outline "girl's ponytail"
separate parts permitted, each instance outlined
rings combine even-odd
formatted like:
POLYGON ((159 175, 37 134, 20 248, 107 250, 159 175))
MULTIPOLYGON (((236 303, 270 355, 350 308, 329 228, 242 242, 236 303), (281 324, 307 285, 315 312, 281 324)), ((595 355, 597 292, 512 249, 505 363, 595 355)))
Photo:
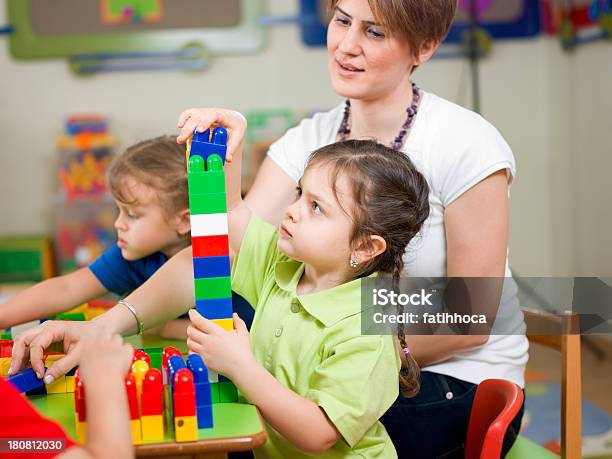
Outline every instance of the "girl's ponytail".
MULTIPOLYGON (((397 323, 397 334, 400 350, 401 367, 399 376, 400 382, 400 389, 404 397, 412 397, 416 396, 420 389, 420 370, 418 365, 411 353, 406 342, 404 327, 404 323, 397 323)), ((395 264, 392 281, 393 289, 395 292, 399 292, 399 281, 403 266, 403 260, 401 255, 396 255, 395 264)), ((399 318, 404 312, 404 308, 398 301, 397 308, 397 313, 399 318)))

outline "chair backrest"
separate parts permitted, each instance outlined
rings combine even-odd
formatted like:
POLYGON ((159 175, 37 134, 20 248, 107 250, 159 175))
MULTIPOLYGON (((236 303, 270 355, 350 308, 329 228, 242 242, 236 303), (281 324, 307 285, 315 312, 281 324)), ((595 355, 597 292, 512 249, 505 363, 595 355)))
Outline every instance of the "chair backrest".
POLYGON ((476 392, 471 411, 468 429, 465 453, 465 459, 498 459, 501 455, 503 442, 506 431, 522 406, 524 396, 520 387, 510 381, 498 379, 488 379, 479 384, 476 392))
POLYGON ((581 452, 582 437, 581 424, 582 420, 581 411, 582 394, 581 389, 581 356, 578 314, 569 312, 559 315, 538 311, 523 309, 524 316, 527 327, 527 336, 530 342, 537 343, 555 349, 561 353, 562 369, 561 396, 561 456, 566 459, 578 459, 582 457, 581 452))

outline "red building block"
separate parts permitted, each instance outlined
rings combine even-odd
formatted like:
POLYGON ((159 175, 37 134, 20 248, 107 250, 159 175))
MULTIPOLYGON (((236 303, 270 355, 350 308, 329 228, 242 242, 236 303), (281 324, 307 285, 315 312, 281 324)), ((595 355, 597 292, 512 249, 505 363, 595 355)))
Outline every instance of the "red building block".
POLYGON ((83 384, 80 380, 78 369, 75 375, 75 390, 74 394, 75 398, 75 411, 77 416, 77 422, 86 422, 86 411, 85 394, 85 390, 83 384))
POLYGON ((153 368, 147 372, 143 381, 141 400, 141 416, 163 415, 163 388, 161 372, 157 369, 153 368))
POLYGON ((134 351, 133 360, 132 364, 133 363, 137 360, 143 360, 147 362, 150 368, 151 366, 151 358, 144 350, 138 349, 134 351))
POLYGON ((200 257, 221 256, 229 256, 229 246, 228 235, 216 235, 214 236, 201 236, 192 238, 192 253, 194 258, 200 257))
POLYGON ((193 373, 187 368, 182 368, 176 372, 174 382, 174 391, 173 395, 174 415, 175 418, 179 417, 196 416, 195 385, 194 387, 193 373))
POLYGON ((137 393, 136 382, 134 377, 132 373, 129 373, 125 379, 125 385, 128 399, 128 403, 130 411, 130 420, 138 420, 140 419, 137 393))
POLYGON ((7 357, 12 357, 13 340, 0 340, 0 358, 7 357))
POLYGON ((162 380, 164 385, 171 383, 167 379, 167 366, 169 358, 173 355, 179 355, 182 359, 182 353, 174 347, 170 346, 163 349, 162 355, 162 380))

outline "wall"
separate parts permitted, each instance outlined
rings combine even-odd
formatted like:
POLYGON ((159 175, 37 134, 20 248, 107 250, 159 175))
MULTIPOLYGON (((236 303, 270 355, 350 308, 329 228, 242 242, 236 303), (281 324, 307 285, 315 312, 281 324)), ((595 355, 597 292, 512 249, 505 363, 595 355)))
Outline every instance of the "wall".
MULTIPOLYGON (((612 104, 612 45, 604 44, 589 45, 568 56, 554 39, 542 37, 535 40, 495 43, 493 55, 481 65, 483 113, 502 133, 514 150, 518 165, 518 175, 512 189, 510 250, 512 267, 520 275, 553 275, 610 274, 611 249, 607 241, 612 219, 608 204, 612 186, 607 178, 612 162, 608 137, 612 104)), ((0 196, 0 234, 50 232, 53 183, 54 138, 61 133, 63 119, 72 112, 98 112, 111 118, 113 131, 123 147, 148 136, 175 132, 176 118, 183 109, 193 106, 220 106, 246 110, 282 107, 310 110, 329 108, 339 100, 328 84, 325 50, 303 47, 296 26, 281 26, 270 29, 268 46, 259 55, 215 58, 209 71, 196 74, 172 72, 105 74, 88 78, 76 78, 70 74, 65 61, 13 61, 6 46, 0 46, 0 196)), ((469 65, 460 60, 436 60, 417 71, 416 79, 422 87, 458 103, 470 106, 469 65)), ((269 13, 276 15, 294 14, 298 2, 269 0, 269 13)), ((0 8, 0 24, 5 23, 6 12, 0 8)))

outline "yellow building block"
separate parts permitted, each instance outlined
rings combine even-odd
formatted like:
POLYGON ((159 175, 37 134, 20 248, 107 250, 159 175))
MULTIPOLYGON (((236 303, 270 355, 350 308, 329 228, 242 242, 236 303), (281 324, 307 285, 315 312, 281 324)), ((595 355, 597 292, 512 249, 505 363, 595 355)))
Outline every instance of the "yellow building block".
POLYGON ((164 437, 164 421, 162 415, 158 415, 154 416, 142 416, 141 420, 142 440, 162 440, 164 437))
POLYGON ((231 318, 227 319, 213 319, 212 322, 213 322, 227 330, 232 331, 234 330, 233 325, 233 320, 234 319, 231 318))
POLYGON ((5 358, 0 358, 0 376, 4 377, 8 375, 8 371, 10 367, 11 358, 9 357, 3 357, 5 358))
POLYGON ((99 307, 87 307, 83 312, 85 316, 86 320, 91 320, 96 317, 108 311, 108 309, 107 308, 99 307))
POLYGON ((62 358, 65 357, 65 354, 52 354, 46 356, 44 362, 44 364, 47 368, 51 366, 53 363, 62 358))
POLYGON ((197 416, 187 416, 185 417, 175 417, 174 421, 175 433, 175 441, 180 442, 195 441, 198 439, 197 416))
POLYGON ((135 380, 137 391, 138 401, 140 399, 142 392, 142 383, 146 373, 150 369, 149 364, 145 361, 141 360, 137 360, 132 364, 131 371, 135 380))
POLYGON ((66 376, 61 376, 52 383, 47 385, 46 386, 46 390, 47 394, 49 394, 66 393, 67 391, 66 376))
POLYGON ((86 303, 83 304, 72 309, 66 312, 71 314, 76 313, 85 313, 88 308, 88 304, 86 303))
POLYGON ((66 392, 69 393, 74 393, 75 391, 75 377, 73 376, 66 376, 66 392))
POLYGON ((140 419, 136 420, 130 420, 131 433, 132 439, 132 443, 135 445, 141 444, 142 442, 141 423, 140 419))
POLYGON ((85 422, 78 422, 78 419, 76 422, 76 428, 77 436, 79 443, 84 444, 85 444, 86 440, 87 423, 85 422))

